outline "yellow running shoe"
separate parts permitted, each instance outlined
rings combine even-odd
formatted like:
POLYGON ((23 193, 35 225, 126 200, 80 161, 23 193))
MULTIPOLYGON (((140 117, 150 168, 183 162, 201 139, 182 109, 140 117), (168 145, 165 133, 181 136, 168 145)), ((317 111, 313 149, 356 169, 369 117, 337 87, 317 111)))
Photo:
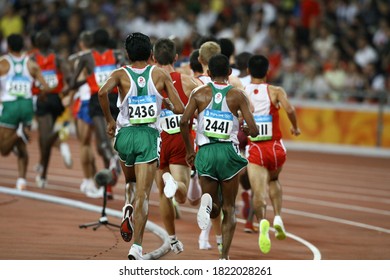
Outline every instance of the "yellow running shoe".
POLYGON ((286 234, 283 222, 280 216, 276 216, 274 217, 273 226, 275 230, 275 237, 279 240, 284 240, 286 238, 286 234))
POLYGON ((259 240, 259 246, 262 253, 266 254, 270 251, 271 247, 271 242, 269 236, 269 231, 270 225, 267 219, 262 219, 260 223, 260 227, 259 240))

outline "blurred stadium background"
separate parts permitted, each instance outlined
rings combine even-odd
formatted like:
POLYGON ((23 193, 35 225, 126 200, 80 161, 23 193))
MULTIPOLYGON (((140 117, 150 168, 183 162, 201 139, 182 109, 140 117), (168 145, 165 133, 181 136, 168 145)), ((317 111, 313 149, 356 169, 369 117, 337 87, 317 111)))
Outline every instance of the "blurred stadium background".
POLYGON ((268 79, 270 83, 283 86, 296 107, 302 135, 294 140, 290 137, 287 118, 282 118, 286 142, 310 144, 343 145, 341 147, 377 148, 390 149, 390 1, 386 0, 235 0, 169 0, 132 1, 126 0, 0 0, 0 29, 1 53, 6 52, 5 38, 13 32, 24 35, 28 49, 33 48, 31 40, 36 32, 45 29, 51 33, 55 51, 66 57, 77 51, 76 41, 81 31, 102 27, 107 29, 111 35, 113 47, 122 48, 122 43, 128 33, 138 31, 148 34, 153 40, 162 37, 175 38, 179 56, 178 66, 188 64, 188 57, 200 36, 211 36, 230 39, 233 43, 234 52, 231 58, 233 67, 237 67, 235 59, 242 52, 260 53, 269 57, 271 65, 268 79))

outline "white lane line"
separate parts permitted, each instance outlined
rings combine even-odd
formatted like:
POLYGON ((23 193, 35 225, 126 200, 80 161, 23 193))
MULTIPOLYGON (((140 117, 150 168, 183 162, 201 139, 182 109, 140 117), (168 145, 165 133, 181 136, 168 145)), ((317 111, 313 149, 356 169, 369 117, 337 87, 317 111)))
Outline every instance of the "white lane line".
POLYGON ((302 216, 322 220, 344 224, 356 227, 364 228, 365 229, 377 231, 390 234, 390 230, 385 228, 370 225, 352 221, 344 219, 327 216, 319 214, 311 213, 298 210, 287 209, 283 208, 283 213, 288 213, 294 215, 302 216))
POLYGON ((292 196, 288 195, 284 195, 283 198, 284 200, 296 202, 301 202, 307 204, 319 205, 327 207, 331 207, 340 209, 344 209, 357 211, 374 214, 390 216, 390 211, 383 210, 365 207, 357 206, 355 205, 338 203, 327 201, 314 199, 302 198, 292 196))
MULTIPOLYGON (((16 189, 9 188, 0 186, 0 193, 18 196, 49 202, 77 208, 84 210, 101 213, 102 207, 75 200, 44 194, 27 191, 20 191, 16 189)), ((144 259, 157 259, 164 255, 170 251, 170 246, 169 237, 165 230, 156 224, 148 220, 145 228, 162 239, 163 243, 162 246, 151 252, 143 255, 144 259)), ((121 211, 106 208, 106 215, 118 218, 122 218, 122 214, 121 211)))
MULTIPOLYGON (((316 247, 311 243, 301 238, 300 237, 286 231, 286 235, 291 238, 307 247, 313 254, 313 260, 321 260, 321 253, 317 247, 316 247)), ((182 211, 197 214, 198 210, 198 209, 191 208, 180 205, 179 207, 181 212, 182 211)), ((149 202, 151 205, 158 206, 159 204, 158 202, 150 200, 149 202)), ((244 219, 238 218, 237 217, 237 221, 243 224, 247 223, 244 219)), ((270 231, 275 231, 274 228, 269 228, 272 230, 270 231)), ((258 226, 258 224, 254 223, 255 226, 258 226)))

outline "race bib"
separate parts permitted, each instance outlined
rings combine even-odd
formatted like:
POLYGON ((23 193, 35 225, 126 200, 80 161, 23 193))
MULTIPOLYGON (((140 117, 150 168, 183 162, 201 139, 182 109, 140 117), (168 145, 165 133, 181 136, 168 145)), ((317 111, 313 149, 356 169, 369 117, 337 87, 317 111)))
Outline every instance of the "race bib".
POLYGON ((28 78, 21 76, 14 76, 13 78, 7 81, 6 89, 9 94, 18 97, 25 97, 29 96, 31 89, 31 82, 28 78))
POLYGON ((133 96, 128 98, 129 110, 129 119, 131 124, 144 124, 155 123, 157 120, 157 109, 156 96, 152 95, 151 96, 145 95, 147 96, 133 96))
POLYGON ((160 117, 160 125, 163 130, 169 134, 175 134, 180 132, 180 124, 181 116, 183 115, 177 115, 172 112, 172 111, 165 109, 164 108, 161 112, 160 117))
POLYGON ((233 115, 229 112, 224 112, 216 110, 206 109, 204 115, 204 135, 208 137, 222 139, 229 139, 231 132, 233 128, 233 115))
POLYGON ((54 70, 51 70, 47 71, 42 71, 42 74, 44 79, 50 88, 56 88, 58 85, 59 81, 55 71, 54 70))
POLYGON ((95 78, 96 81, 98 86, 101 87, 105 82, 111 73, 112 71, 116 69, 115 65, 106 65, 104 66, 98 66, 94 68, 94 72, 95 78))
POLYGON ((272 121, 272 115, 255 115, 254 118, 259 131, 259 135, 255 137, 250 137, 248 138, 252 141, 260 141, 271 140, 272 138, 272 132, 273 128, 272 121))

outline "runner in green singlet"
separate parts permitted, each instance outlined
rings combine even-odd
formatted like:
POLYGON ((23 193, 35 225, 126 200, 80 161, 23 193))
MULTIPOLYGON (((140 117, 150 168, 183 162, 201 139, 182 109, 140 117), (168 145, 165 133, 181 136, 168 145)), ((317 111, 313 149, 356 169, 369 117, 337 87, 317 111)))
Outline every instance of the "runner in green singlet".
POLYGON ((163 101, 162 92, 166 91, 168 98, 163 102, 176 114, 183 113, 184 107, 173 84, 170 74, 158 67, 147 65, 152 53, 152 47, 149 37, 141 33, 132 33, 126 38, 125 47, 131 64, 113 71, 98 92, 99 101, 107 123, 107 131, 108 135, 115 138, 114 146, 121 160, 121 165, 126 181, 126 189, 125 204, 123 208, 123 221, 121 227, 121 236, 128 243, 132 238, 134 232, 134 243, 129 250, 128 259, 142 259, 142 249, 143 235, 148 216, 148 201, 150 192, 155 176, 159 154, 160 139, 158 130, 161 107, 163 101), (116 121, 111 114, 108 97, 109 92, 117 86, 119 92, 119 114, 116 121), (135 184, 135 197, 132 199, 132 191, 135 184), (134 231, 132 225, 132 215, 134 219, 134 231), (133 199, 135 208, 133 214, 133 199))
POLYGON ((241 156, 239 151, 237 135, 239 127, 238 120, 239 110, 248 125, 250 136, 258 136, 258 129, 249 108, 249 103, 243 91, 228 84, 228 78, 231 72, 227 57, 218 53, 209 60, 208 74, 211 78, 212 82, 198 88, 192 93, 180 123, 181 132, 186 145, 187 155, 187 163, 192 164, 195 160, 195 166, 200 176, 200 182, 203 193, 197 217, 198 224, 201 229, 207 228, 210 222, 210 218, 215 218, 220 214, 221 208, 223 212, 222 231, 222 251, 219 259, 228 259, 230 247, 236 226, 235 211, 235 202, 238 189, 238 173, 247 166, 247 160, 241 156), (189 136, 188 122, 198 109, 198 128, 196 138, 196 142, 199 148, 195 159, 195 152, 189 136))

